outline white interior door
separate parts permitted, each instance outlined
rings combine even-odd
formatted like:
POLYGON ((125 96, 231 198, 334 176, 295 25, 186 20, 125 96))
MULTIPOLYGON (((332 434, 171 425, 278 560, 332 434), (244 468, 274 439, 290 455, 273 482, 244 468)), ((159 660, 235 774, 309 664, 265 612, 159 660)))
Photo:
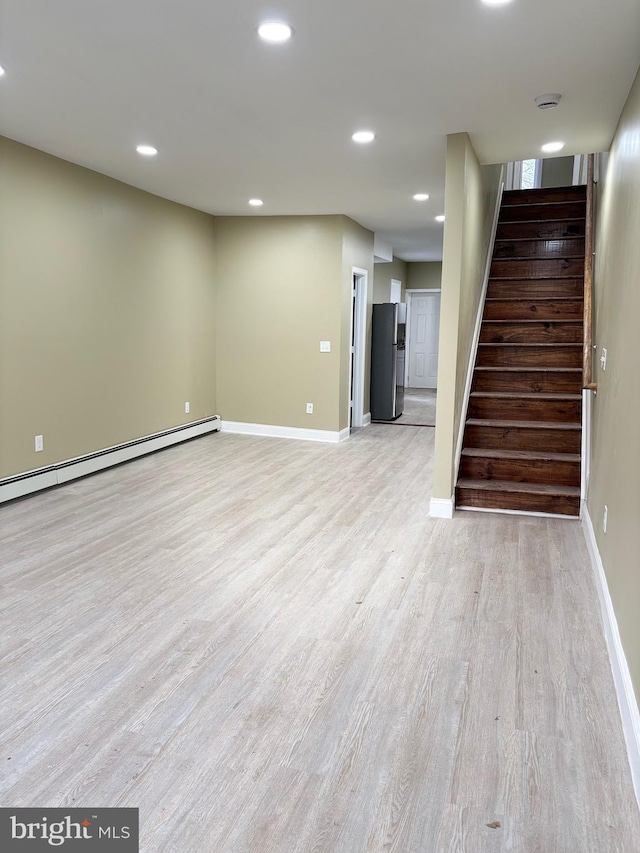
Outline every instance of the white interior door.
POLYGON ((415 388, 437 388, 437 382, 440 303, 440 292, 419 294, 412 294, 411 299, 409 339, 409 365, 408 386, 415 388))

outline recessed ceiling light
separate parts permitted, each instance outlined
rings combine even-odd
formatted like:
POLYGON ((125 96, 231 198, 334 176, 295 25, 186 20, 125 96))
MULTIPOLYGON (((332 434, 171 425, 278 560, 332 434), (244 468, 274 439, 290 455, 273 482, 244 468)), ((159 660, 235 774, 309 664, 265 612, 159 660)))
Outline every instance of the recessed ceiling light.
POLYGON ((445 216, 443 215, 439 215, 435 217, 435 220, 438 222, 444 222, 445 220, 445 216))
POLYGON ((159 152, 156 148, 150 145, 143 145, 145 144, 136 146, 136 151, 140 154, 149 157, 154 156, 159 152))
POLYGON ((263 200, 257 198, 253 198, 248 201, 249 205, 256 207, 262 206, 264 204, 263 200))
POLYGON ((6 70, 1 64, 0 66, 0 77, 4 76, 6 72, 6 70))
POLYGON ((418 193, 413 195, 413 199, 417 201, 425 201, 429 199, 429 195, 425 193, 418 193))
POLYGON ((258 28, 258 35, 264 40, 271 43, 282 43, 287 41, 291 38, 293 31, 289 25, 280 21, 269 21, 261 24, 258 28))
POLYGON ((482 0, 484 5, 493 6, 499 6, 506 5, 513 0, 482 0))
POLYGON ((370 131, 358 131, 352 135, 352 140, 356 142, 361 144, 368 143, 373 141, 375 137, 374 133, 370 131))
POLYGON ((553 141, 545 144, 541 146, 541 150, 546 153, 554 153, 559 151, 563 149, 566 143, 559 141, 553 141))

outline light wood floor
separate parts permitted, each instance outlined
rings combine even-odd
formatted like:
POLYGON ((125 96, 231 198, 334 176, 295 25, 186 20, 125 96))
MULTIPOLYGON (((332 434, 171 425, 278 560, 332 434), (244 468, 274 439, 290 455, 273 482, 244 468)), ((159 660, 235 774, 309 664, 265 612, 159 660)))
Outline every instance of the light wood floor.
POLYGON ((405 388, 403 408, 403 414, 396 419, 388 423, 388 425, 416 425, 434 427, 436 415, 436 402, 437 394, 436 389, 405 388))
POLYGON ((590 567, 578 521, 463 513, 451 521, 427 518, 433 430, 372 425, 341 446, 215 434, 1 509, 2 695, 0 706, 0 806, 138 806, 144 853, 359 853, 381 851, 400 853, 555 853, 638 853, 640 830, 590 567))

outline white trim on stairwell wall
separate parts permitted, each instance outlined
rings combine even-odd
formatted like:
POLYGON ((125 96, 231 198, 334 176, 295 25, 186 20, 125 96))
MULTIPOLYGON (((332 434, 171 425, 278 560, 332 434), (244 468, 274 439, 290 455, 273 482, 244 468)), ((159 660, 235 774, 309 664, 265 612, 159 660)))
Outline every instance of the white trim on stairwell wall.
POLYGON ((632 778, 637 800, 640 806, 640 712, 620 635, 603 564, 598 548, 592 521, 587 507, 583 503, 582 520, 585 537, 592 564, 596 586, 598 593, 604 629, 620 712, 632 778))
POLYGON ((586 497, 588 490, 590 475, 591 452, 592 413, 593 407, 593 396, 594 392, 583 388, 582 395, 582 410, 581 451, 581 507, 584 508, 586 497))
POLYGON ((463 401, 463 407, 459 426, 455 456, 454 475, 454 486, 457 481, 460 464, 465 426, 475 363, 479 340, 486 297, 489 281, 502 198, 504 190, 504 166, 500 185, 497 195, 492 228, 492 233, 487 254, 483 285, 479 303, 469 359, 463 401))

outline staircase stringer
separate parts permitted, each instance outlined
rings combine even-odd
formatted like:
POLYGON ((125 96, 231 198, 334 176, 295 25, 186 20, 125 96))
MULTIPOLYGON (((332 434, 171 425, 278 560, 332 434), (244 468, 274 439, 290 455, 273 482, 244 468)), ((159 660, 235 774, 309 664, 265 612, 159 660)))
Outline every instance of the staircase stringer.
POLYGON ((502 178, 497 195, 493 219, 491 237, 488 245, 483 284, 479 301, 473 336, 469 354, 465 386, 454 461, 454 506, 455 504, 455 486, 458 480, 461 459, 463 447, 463 442, 474 372, 488 288, 502 201, 502 197, 505 189, 504 170, 503 166, 502 178))

